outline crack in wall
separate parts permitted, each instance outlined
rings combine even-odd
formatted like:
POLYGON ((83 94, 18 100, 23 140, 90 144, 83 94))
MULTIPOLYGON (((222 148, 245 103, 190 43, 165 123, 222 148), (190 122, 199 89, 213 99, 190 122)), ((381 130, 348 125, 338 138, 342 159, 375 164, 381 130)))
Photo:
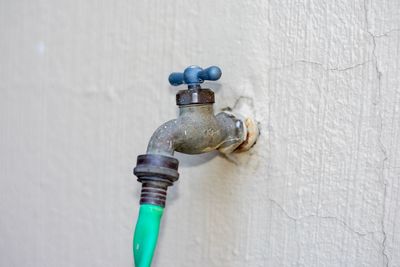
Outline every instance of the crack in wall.
POLYGON ((374 38, 389 37, 389 35, 396 32, 400 32, 400 29, 399 29, 395 28, 397 29, 392 29, 388 31, 378 35, 373 35, 376 37, 374 38))
MULTIPOLYGON (((308 60, 297 60, 290 64, 271 68, 270 67, 269 72, 280 70, 296 66, 298 64, 309 64, 318 67, 327 72, 343 72, 355 69, 356 68, 361 67, 369 63, 373 64, 375 71, 378 85, 377 86, 377 97, 373 104, 374 106, 381 107, 382 95, 382 72, 379 67, 378 58, 376 54, 377 45, 376 41, 378 38, 387 37, 391 34, 400 32, 400 29, 392 29, 379 35, 373 34, 369 27, 370 23, 368 13, 367 0, 364 0, 364 14, 366 31, 371 38, 372 46, 372 55, 371 59, 346 67, 341 67, 327 68, 322 63, 308 60)), ((387 252, 387 235, 385 227, 387 192, 388 185, 385 176, 386 164, 388 157, 386 149, 382 141, 383 123, 383 111, 378 108, 378 116, 379 120, 378 131, 378 140, 379 148, 383 156, 382 161, 379 168, 380 172, 379 177, 382 182, 382 214, 380 222, 382 238, 380 244, 383 261, 385 266, 390 266, 389 256, 387 252)), ((313 214, 297 218, 290 215, 275 200, 269 199, 284 212, 287 217, 296 222, 301 219, 309 217, 317 217, 325 219, 333 219, 338 221, 345 227, 354 233, 360 236, 364 236, 374 232, 367 232, 365 233, 356 231, 350 227, 344 222, 333 216, 320 216, 316 214, 313 214)))
MULTIPOLYGON (((379 147, 383 155, 383 157, 380 172, 380 178, 383 184, 383 200, 382 207, 381 228, 382 238, 381 247, 381 251, 383 259, 385 266, 390 266, 389 257, 386 251, 386 247, 387 235, 385 229, 386 204, 387 190, 387 185, 384 174, 385 168, 385 164, 388 158, 387 152, 381 138, 383 129, 383 120, 382 111, 378 109, 380 122, 379 128, 378 139, 379 147)), ((374 64, 378 82, 378 98, 374 105, 380 105, 382 100, 381 91, 381 85, 382 73, 379 68, 378 59, 376 55, 376 38, 382 37, 387 35, 392 32, 397 31, 397 28, 382 35, 374 35, 371 31, 369 26, 370 24, 368 15, 369 11, 367 5, 367 0, 364 0, 364 12, 366 32, 370 35, 372 42, 373 46, 372 53, 373 64, 374 64)))
POLYGON ((302 60, 297 60, 290 64, 277 67, 269 68, 269 72, 275 71, 277 70, 281 70, 292 67, 296 66, 298 64, 308 64, 316 66, 327 72, 345 72, 365 65, 371 62, 371 60, 367 60, 347 67, 342 67, 326 68, 322 63, 314 61, 305 60, 301 59, 302 60))
POLYGON ((353 228, 344 221, 334 216, 322 216, 315 213, 303 216, 297 217, 294 216, 289 214, 276 200, 269 198, 269 201, 272 203, 282 211, 285 215, 288 218, 296 223, 301 220, 311 218, 317 218, 322 219, 331 220, 335 221, 339 223, 345 228, 349 230, 351 232, 361 237, 364 237, 376 233, 372 231, 368 231, 362 232, 358 231, 353 228))
POLYGON ((326 68, 322 63, 311 61, 303 60, 294 61, 297 63, 302 63, 315 65, 321 67, 324 71, 329 72, 335 72, 335 71, 339 72, 343 72, 357 68, 365 65, 370 62, 371 62, 371 60, 367 60, 360 63, 355 64, 351 66, 345 67, 326 68))

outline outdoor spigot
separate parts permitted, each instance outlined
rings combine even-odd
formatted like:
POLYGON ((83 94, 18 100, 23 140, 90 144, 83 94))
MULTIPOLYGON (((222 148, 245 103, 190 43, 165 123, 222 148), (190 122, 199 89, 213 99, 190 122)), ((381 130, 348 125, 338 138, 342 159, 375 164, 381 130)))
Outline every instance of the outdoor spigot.
POLYGON ((174 156, 175 151, 187 154, 199 154, 217 150, 225 154, 235 151, 248 150, 254 144, 258 134, 258 129, 254 120, 226 111, 214 115, 213 104, 215 100, 214 93, 211 89, 201 88, 200 84, 207 80, 217 81, 222 75, 220 68, 213 66, 203 69, 197 66, 190 66, 181 73, 172 73, 169 77, 170 84, 176 86, 187 83, 188 89, 177 91, 176 102, 179 107, 179 114, 178 118, 168 121, 159 127, 153 134, 149 141, 146 153, 138 156, 134 173, 142 184, 140 200, 141 207, 135 233, 133 248, 136 267, 146 267, 150 266, 158 236, 160 221, 166 203, 168 187, 172 186, 179 177, 178 169, 179 161, 174 156))

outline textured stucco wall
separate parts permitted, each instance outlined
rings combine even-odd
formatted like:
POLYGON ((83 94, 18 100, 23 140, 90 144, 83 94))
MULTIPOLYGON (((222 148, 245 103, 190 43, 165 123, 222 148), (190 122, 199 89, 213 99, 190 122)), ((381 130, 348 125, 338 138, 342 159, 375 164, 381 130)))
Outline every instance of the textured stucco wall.
POLYGON ((131 266, 131 235, 137 213, 139 186, 131 172, 137 155, 145 151, 147 141, 155 128, 163 122, 176 116, 174 97, 175 89, 167 85, 168 72, 181 70, 189 64, 218 65, 224 70, 222 80, 211 85, 217 92, 217 110, 241 100, 251 103, 262 128, 262 135, 256 147, 249 153, 235 156, 229 160, 214 154, 194 157, 178 154, 181 164, 181 179, 171 191, 153 266, 400 266, 400 1, 292 1, 160 1, 80 1, 74 0, 52 1, 2 1, 0 8, 0 266, 131 266))

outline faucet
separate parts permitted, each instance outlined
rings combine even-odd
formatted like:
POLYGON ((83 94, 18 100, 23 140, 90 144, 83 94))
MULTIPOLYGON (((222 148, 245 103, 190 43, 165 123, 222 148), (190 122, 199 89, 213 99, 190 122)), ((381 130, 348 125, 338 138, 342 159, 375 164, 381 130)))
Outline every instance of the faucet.
POLYGON ((173 156, 175 151, 187 154, 199 154, 217 150, 225 154, 237 151, 245 151, 251 148, 255 143, 259 132, 256 124, 252 118, 245 118, 231 112, 224 111, 214 115, 213 105, 215 101, 214 92, 210 89, 203 88, 199 85, 206 80, 215 81, 221 77, 222 73, 219 67, 213 66, 203 69, 198 66, 190 66, 181 73, 172 73, 169 77, 170 84, 176 86, 187 84, 187 89, 178 91, 176 95, 176 103, 179 107, 179 114, 178 118, 166 122, 155 131, 148 144, 146 154, 138 156, 134 173, 142 184, 139 216, 134 235, 133 249, 136 267, 150 267, 158 236, 160 222, 166 202, 167 190, 179 177, 178 169, 179 161, 173 156))

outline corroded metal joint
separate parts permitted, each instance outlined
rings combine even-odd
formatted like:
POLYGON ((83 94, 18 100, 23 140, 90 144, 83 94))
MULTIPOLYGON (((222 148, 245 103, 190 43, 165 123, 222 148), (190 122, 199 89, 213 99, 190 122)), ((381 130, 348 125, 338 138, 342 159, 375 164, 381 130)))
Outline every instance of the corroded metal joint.
POLYGON ((138 178, 137 180, 142 183, 142 188, 141 193, 140 204, 151 204, 163 207, 165 206, 168 185, 171 186, 179 177, 178 169, 179 161, 175 158, 157 154, 145 154, 143 155, 139 155, 137 159, 137 164, 133 171, 138 178))
POLYGON ((184 90, 180 90, 176 95, 176 103, 178 106, 196 104, 211 104, 215 102, 214 92, 212 90, 204 88, 193 88, 195 89, 184 90))

